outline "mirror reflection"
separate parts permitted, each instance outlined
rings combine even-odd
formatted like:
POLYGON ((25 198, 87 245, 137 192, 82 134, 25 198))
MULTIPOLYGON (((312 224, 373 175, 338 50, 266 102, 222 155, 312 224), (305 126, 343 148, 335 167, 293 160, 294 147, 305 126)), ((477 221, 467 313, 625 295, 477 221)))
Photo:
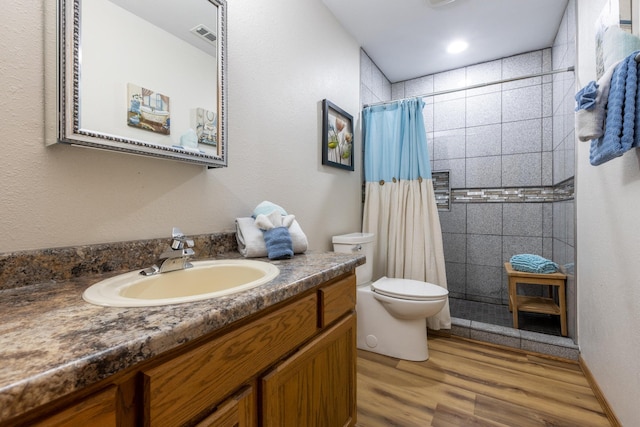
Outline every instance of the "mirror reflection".
POLYGON ((64 142, 198 163, 213 167, 226 166, 224 99, 224 50, 225 0, 140 0, 61 0, 61 21, 65 36, 62 55, 66 63, 60 83, 63 109, 60 140, 64 142))

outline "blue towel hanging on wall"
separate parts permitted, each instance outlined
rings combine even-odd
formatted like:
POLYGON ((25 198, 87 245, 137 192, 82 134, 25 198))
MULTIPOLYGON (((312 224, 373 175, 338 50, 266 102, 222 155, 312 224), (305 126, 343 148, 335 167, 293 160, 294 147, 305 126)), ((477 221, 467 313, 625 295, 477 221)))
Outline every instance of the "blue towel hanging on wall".
POLYGON ((591 141, 590 154, 590 163, 595 166, 599 165, 622 155, 633 147, 638 147, 640 140, 640 129, 636 132, 636 124, 640 125, 640 101, 638 91, 638 81, 639 65, 635 59, 640 51, 636 51, 629 55, 617 65, 612 76, 611 81, 607 106, 607 113, 605 123, 604 136, 591 141))

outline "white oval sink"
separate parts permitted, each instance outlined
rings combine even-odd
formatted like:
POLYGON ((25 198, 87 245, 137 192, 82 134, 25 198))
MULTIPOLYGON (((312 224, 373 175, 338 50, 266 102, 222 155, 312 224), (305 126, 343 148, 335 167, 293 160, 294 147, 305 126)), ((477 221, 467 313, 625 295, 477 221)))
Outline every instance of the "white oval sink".
POLYGON ((89 303, 105 306, 128 307, 139 307, 165 305, 197 301, 235 293, 253 288, 266 283, 275 278, 279 273, 279 269, 275 265, 261 261, 241 259, 239 260, 222 260, 192 261, 193 267, 188 269, 146 276, 142 275, 137 271, 130 272, 100 281, 89 287, 83 294, 83 299, 89 303))

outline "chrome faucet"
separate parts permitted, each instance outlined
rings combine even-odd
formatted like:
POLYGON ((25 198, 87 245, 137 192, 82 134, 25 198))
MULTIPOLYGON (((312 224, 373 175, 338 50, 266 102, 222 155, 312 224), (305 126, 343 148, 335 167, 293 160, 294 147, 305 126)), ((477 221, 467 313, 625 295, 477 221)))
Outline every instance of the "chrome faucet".
POLYGON ((142 270, 139 274, 146 275, 150 275, 191 268, 193 265, 188 261, 191 256, 196 255, 193 249, 194 243, 193 239, 188 239, 177 227, 173 227, 172 234, 172 240, 169 248, 160 255, 158 263, 149 268, 142 270))

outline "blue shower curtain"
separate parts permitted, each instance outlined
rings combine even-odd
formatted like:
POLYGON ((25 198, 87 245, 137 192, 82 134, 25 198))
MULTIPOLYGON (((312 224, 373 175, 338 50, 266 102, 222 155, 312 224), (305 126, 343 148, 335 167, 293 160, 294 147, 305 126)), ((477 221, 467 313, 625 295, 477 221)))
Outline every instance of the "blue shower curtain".
MULTIPOLYGON (((447 288, 442 236, 433 187, 425 128, 422 113, 425 103, 419 98, 369 107, 363 109, 364 136, 365 204, 363 222, 363 232, 375 233, 376 239, 374 259, 374 280, 384 276, 425 281, 447 288)), ((448 302, 440 313, 427 320, 430 329, 450 329, 451 323, 448 302)))

